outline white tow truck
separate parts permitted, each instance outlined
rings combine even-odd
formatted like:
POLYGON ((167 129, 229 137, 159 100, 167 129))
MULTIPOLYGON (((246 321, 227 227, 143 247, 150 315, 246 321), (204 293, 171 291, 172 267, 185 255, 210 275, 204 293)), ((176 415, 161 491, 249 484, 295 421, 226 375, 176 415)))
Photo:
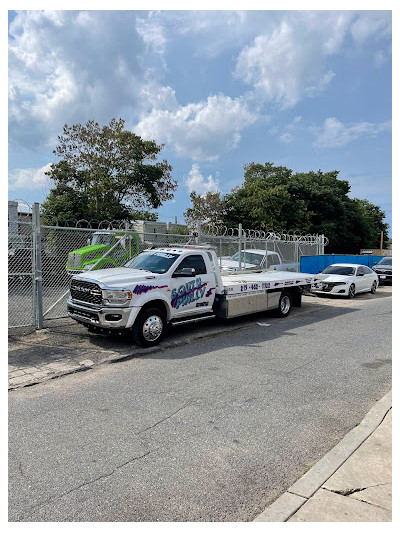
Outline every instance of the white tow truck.
POLYGON ((300 273, 255 271, 251 272, 237 272, 222 276, 215 251, 210 247, 177 245, 173 247, 146 250, 119 268, 103 269, 79 274, 72 277, 68 302, 68 315, 94 332, 130 331, 136 344, 148 347, 159 343, 165 332, 167 324, 185 324, 215 317, 230 318, 268 310, 275 310, 278 316, 285 317, 289 314, 292 306, 301 306, 301 293, 326 276, 300 273))

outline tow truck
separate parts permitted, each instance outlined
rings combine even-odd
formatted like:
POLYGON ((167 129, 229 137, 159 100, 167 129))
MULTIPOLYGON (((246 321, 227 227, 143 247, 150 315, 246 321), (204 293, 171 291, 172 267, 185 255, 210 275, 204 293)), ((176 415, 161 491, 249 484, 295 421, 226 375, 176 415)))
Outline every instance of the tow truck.
POLYGON ((245 271, 222 275, 215 250, 206 246, 188 246, 176 245, 146 250, 127 262, 123 267, 97 270, 79 274, 72 277, 68 302, 68 315, 94 332, 129 331, 138 345, 148 347, 157 345, 165 334, 167 325, 187 324, 216 317, 227 319, 273 309, 279 317, 287 317, 293 305, 300 307, 303 291, 310 290, 311 285, 324 279, 325 275, 277 271, 245 271))

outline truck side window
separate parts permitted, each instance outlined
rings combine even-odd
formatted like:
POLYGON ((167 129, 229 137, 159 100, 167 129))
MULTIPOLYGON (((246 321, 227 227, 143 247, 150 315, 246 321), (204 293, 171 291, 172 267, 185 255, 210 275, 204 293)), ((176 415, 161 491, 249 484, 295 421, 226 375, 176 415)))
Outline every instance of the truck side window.
POLYGON ((272 254, 267 256, 267 268, 268 268, 274 265, 278 265, 280 264, 278 256, 274 254, 272 254))
POLYGON ((203 257, 200 255, 191 255, 184 258, 179 265, 176 270, 179 271, 185 268, 194 268, 196 272, 196 275, 203 274, 207 274, 206 266, 203 257))

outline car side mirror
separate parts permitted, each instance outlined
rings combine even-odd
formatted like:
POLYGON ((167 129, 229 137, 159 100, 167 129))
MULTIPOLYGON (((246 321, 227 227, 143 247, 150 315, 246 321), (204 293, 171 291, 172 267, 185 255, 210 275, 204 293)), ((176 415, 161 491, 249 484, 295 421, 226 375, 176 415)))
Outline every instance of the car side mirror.
POLYGON ((377 265, 377 262, 374 262, 374 265, 377 265))
POLYGON ((178 270, 173 273, 172 277, 194 277, 196 274, 196 272, 194 268, 187 267, 185 268, 180 269, 182 270, 178 270))

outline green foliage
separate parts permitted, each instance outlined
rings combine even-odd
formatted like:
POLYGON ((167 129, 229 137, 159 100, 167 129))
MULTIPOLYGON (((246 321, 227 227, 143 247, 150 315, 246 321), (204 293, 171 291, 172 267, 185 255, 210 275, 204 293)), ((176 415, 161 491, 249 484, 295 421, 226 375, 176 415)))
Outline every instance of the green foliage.
POLYGON ((157 157, 163 146, 151 141, 145 141, 131 132, 124 130, 124 120, 112 119, 108 125, 102 126, 90 119, 85 125, 77 124, 71 126, 65 125, 54 153, 62 159, 57 163, 52 165, 48 174, 55 184, 43 206, 43 214, 49 221, 55 217, 94 220, 114 220, 135 219, 135 211, 153 219, 154 215, 146 210, 150 208, 157 208, 165 201, 173 198, 173 194, 177 187, 176 181, 171 178, 172 167, 165 160, 157 162, 157 157))
POLYGON ((324 172, 320 170, 303 173, 295 173, 290 169, 267 162, 263 165, 254 163, 246 165, 243 185, 234 189, 228 194, 221 198, 220 193, 208 193, 204 198, 192 191, 191 196, 193 207, 188 209, 185 214, 186 220, 222 220, 225 225, 236 228, 240 222, 246 228, 280 231, 296 230, 327 235, 330 244, 326 247, 326 253, 359 253, 360 248, 378 248, 380 243, 380 232, 384 231, 384 247, 388 240, 388 225, 383 222, 385 214, 380 208, 367 200, 349 199, 350 187, 349 181, 339 179, 339 171, 324 172))
POLYGON ((207 192, 205 196, 201 196, 194 191, 192 191, 190 195, 192 203, 192 207, 188 208, 183 214, 186 224, 193 225, 198 220, 204 222, 209 222, 217 224, 221 223, 225 217, 226 208, 224 200, 220 196, 220 192, 207 192))

